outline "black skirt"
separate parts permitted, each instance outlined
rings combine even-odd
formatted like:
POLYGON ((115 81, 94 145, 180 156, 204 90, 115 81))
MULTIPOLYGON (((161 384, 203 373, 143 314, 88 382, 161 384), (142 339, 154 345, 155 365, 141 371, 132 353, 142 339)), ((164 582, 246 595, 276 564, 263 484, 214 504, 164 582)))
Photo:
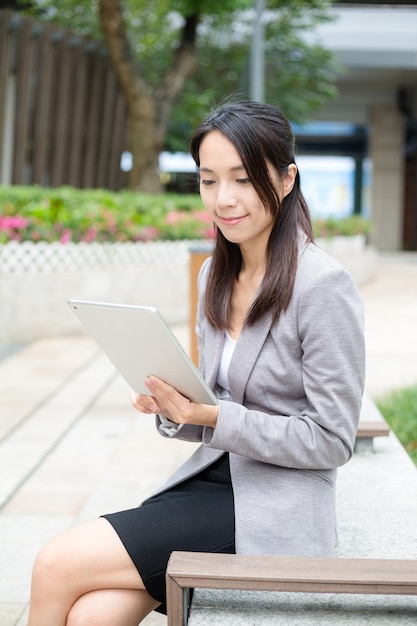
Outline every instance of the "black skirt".
POLYGON ((193 477, 170 489, 145 501, 137 508, 102 516, 109 521, 119 536, 139 573, 149 594, 162 604, 155 610, 166 614, 166 599, 165 574, 168 560, 172 551, 235 553, 235 528, 233 494, 230 476, 229 456, 226 452, 212 465, 193 477))

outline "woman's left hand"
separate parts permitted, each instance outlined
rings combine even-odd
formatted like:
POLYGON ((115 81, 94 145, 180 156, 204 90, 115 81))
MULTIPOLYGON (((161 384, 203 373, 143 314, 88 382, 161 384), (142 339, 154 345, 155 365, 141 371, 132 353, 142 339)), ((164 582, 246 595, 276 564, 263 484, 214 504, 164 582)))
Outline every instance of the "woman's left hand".
POLYGON ((157 413, 166 417, 171 421, 178 424, 189 424, 204 425, 215 427, 217 421, 218 407, 209 405, 195 403, 186 398, 173 387, 167 383, 156 377, 150 376, 145 381, 145 385, 149 390, 151 397, 132 392, 132 403, 134 407, 143 412, 148 413, 157 413))

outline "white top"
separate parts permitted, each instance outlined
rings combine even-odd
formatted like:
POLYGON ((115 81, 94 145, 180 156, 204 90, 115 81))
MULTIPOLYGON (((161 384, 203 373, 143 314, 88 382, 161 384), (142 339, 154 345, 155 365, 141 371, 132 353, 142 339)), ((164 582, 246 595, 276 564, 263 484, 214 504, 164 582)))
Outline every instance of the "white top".
POLYGON ((226 330, 225 336, 225 340, 217 377, 217 383, 224 389, 230 392, 230 387, 228 379, 228 370, 237 341, 232 338, 226 330))

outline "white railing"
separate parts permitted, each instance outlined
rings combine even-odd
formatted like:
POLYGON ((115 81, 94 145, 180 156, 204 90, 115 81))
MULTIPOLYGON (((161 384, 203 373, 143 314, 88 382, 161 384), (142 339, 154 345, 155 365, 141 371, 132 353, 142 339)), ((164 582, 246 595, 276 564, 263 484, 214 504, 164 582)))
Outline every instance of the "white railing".
MULTIPOLYGON (((212 244, 199 240, 184 240, 180 241, 135 242, 115 243, 68 243, 24 242, 20 243, 12 242, 0 246, 0 274, 43 273, 118 268, 150 264, 167 265, 174 263, 178 265, 184 265, 188 263, 190 249, 199 248, 207 248, 212 244)), ((354 237, 338 237, 328 240, 317 240, 317 243, 331 254, 355 253, 364 248, 365 238, 361 235, 354 237)))
POLYGON ((188 263, 190 248, 203 243, 196 241, 166 241, 147 243, 140 242, 110 243, 65 243, 25 242, 21 243, 11 242, 0 246, 0 274, 41 273, 59 272, 64 271, 105 269, 137 266, 143 264, 171 265, 173 263, 181 265, 188 263))

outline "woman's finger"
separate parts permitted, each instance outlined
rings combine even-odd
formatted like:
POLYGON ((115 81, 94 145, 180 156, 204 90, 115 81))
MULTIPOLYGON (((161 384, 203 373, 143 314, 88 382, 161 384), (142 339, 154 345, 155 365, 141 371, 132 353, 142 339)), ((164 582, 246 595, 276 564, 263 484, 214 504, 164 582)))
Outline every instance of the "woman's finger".
POLYGON ((190 401, 169 384, 156 377, 151 376, 145 380, 145 384, 162 409, 161 413, 168 416, 173 421, 177 423, 182 423, 186 422, 189 416, 191 405, 190 401))
POLYGON ((131 402, 134 408, 135 408, 141 412, 148 413, 155 413, 159 412, 159 408, 154 398, 150 396, 143 394, 138 394, 132 390, 131 393, 131 402))

